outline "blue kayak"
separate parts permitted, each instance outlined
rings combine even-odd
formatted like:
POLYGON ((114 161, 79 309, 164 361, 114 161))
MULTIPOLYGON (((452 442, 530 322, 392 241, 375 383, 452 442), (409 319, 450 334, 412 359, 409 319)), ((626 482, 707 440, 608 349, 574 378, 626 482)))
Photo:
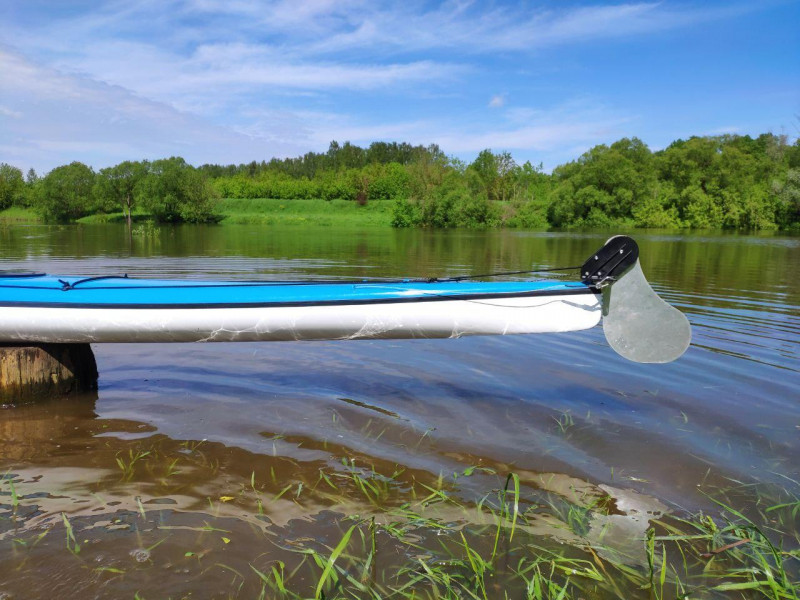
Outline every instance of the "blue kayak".
POLYGON ((638 245, 628 236, 615 236, 583 263, 578 281, 479 281, 472 278, 333 281, 210 281, 130 278, 126 276, 77 277, 29 273, 0 272, 0 342, 34 343, 183 342, 433 338, 575 331, 595 326, 602 319, 608 343, 621 355, 637 362, 668 362, 680 356, 690 344, 691 329, 685 316, 658 297, 645 279, 638 261, 638 245))
POLYGON ((178 341, 239 341, 305 339, 455 337, 466 335, 565 331, 594 326, 600 318, 597 290, 582 282, 410 280, 348 281, 216 281, 141 279, 118 276, 85 278, 34 273, 5 273, 0 276, 0 341, 81 342, 178 341))
POLYGON ((307 281, 216 281, 137 279, 124 276, 110 276, 87 278, 30 273, 0 275, 0 306, 45 306, 123 308, 133 307, 194 308, 266 306, 300 306, 340 304, 364 304, 384 302, 430 301, 448 299, 480 299, 548 295, 591 294, 592 290, 586 284, 536 281, 495 282, 416 280, 321 282, 307 281))

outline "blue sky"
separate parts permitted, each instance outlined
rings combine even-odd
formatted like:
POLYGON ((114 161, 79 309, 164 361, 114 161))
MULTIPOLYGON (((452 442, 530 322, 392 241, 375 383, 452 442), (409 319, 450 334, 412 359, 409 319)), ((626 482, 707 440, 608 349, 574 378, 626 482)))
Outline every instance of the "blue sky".
POLYGON ((77 159, 98 168, 126 160, 181 155, 191 162, 238 163, 324 150, 332 139, 366 145, 375 140, 438 143, 445 152, 469 161, 483 148, 511 152, 518 162, 542 162, 547 169, 575 158, 591 146, 637 135, 655 150, 682 136, 724 133, 757 134, 768 131, 797 137, 800 125, 800 2, 516 2, 329 0, 175 0, 76 1, 6 0, 0 9, 0 161, 44 171, 77 159))

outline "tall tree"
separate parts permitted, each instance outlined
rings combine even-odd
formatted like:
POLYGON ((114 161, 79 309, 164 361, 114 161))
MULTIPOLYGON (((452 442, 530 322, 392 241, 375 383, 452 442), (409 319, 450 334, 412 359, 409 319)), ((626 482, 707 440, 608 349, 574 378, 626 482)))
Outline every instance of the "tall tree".
MULTIPOLYGON (((482 190, 491 201, 497 198, 496 190, 498 181, 500 176, 498 162, 496 157, 490 149, 484 149, 469 166, 468 170, 478 177, 471 180, 480 182, 482 190)), ((473 190, 477 192, 480 190, 473 190)))
POLYGON ((91 168, 81 162, 74 162, 70 164, 55 168, 42 180, 41 193, 37 195, 38 209, 46 220, 61 222, 76 219, 89 214, 93 207, 92 191, 94 183, 95 173, 91 168))
POLYGON ((95 193, 99 199, 116 204, 121 206, 129 227, 132 221, 132 213, 136 200, 136 187, 147 174, 147 162, 125 161, 115 166, 103 169, 96 176, 95 193))
POLYGON ((0 163, 0 210, 7 208, 12 205, 21 203, 24 196, 24 182, 21 170, 13 166, 6 163, 0 163))

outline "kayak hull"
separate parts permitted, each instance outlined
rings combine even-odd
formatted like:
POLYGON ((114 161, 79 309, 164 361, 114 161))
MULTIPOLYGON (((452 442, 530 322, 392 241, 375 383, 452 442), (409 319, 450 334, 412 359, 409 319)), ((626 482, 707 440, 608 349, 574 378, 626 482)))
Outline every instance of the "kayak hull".
POLYGON ((489 275, 420 279, 300 280, 266 280, 136 279, 125 275, 60 276, 34 272, 0 271, 0 343, 53 343, 215 342, 375 339, 455 338, 466 336, 570 332, 591 328, 603 320, 605 337, 615 352, 632 361, 650 363, 670 362, 681 356, 691 342, 691 327, 685 316, 658 297, 641 272, 638 244, 627 236, 613 236, 580 266, 580 281, 481 281, 532 272, 515 271, 489 275))
POLYGON ((450 338, 474 335, 496 335, 561 332, 586 329, 597 325, 601 317, 601 297, 593 293, 551 293, 546 295, 467 299, 437 297, 435 301, 384 301, 373 303, 353 303, 341 302, 312 305, 197 307, 122 307, 6 304, 0 308, 0 342, 79 343, 154 342, 219 342, 365 339, 450 338))

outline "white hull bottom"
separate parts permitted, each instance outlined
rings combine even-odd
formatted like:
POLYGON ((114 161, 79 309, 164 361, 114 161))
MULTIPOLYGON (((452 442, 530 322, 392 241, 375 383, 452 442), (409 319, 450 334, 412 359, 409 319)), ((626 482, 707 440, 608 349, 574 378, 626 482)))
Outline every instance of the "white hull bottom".
POLYGON ((84 343, 133 342, 223 342, 357 339, 454 338, 469 335, 495 335, 575 331, 594 327, 601 319, 601 297, 593 294, 507 298, 501 299, 276 307, 167 309, 12 307, 0 307, 0 342, 84 343))

